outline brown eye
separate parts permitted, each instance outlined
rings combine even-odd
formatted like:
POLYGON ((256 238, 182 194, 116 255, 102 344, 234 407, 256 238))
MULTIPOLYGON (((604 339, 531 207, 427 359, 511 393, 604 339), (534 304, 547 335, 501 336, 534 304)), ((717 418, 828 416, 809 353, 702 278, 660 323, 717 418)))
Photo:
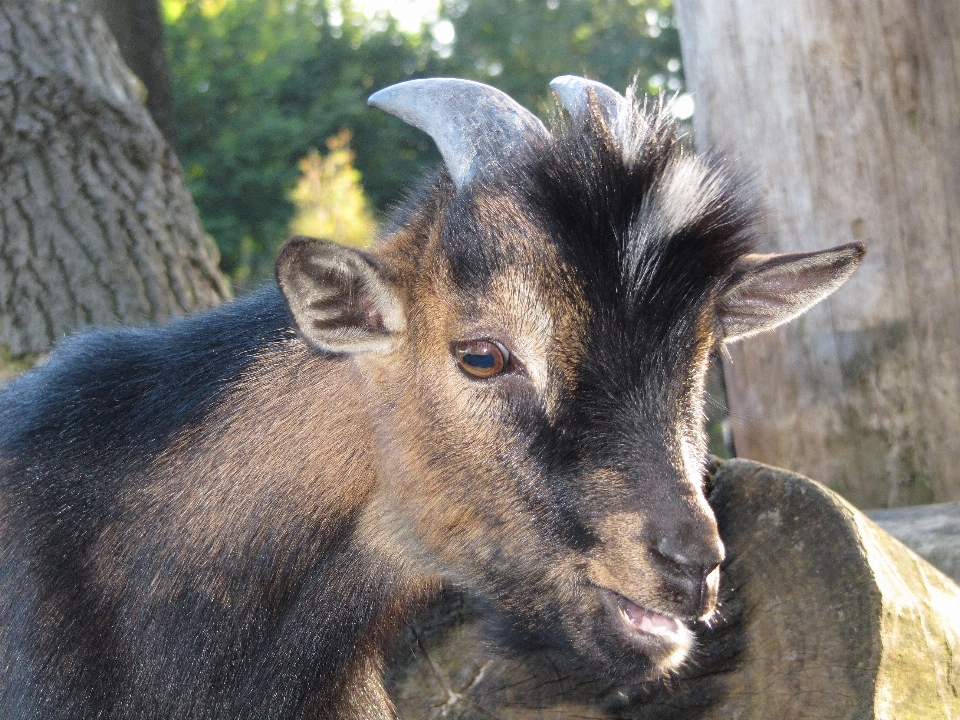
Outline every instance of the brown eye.
POLYGON ((457 342, 454 346, 454 354, 459 365, 469 375, 479 378, 490 378, 504 371, 509 361, 509 351, 497 342, 488 340, 470 340, 457 342))

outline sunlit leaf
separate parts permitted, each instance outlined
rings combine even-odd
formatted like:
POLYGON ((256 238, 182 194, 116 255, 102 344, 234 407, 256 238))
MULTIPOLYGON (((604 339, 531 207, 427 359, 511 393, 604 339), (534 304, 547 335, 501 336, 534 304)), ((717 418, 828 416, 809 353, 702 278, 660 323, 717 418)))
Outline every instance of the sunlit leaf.
POLYGON ((349 146, 351 134, 347 129, 327 141, 328 153, 323 157, 315 148, 299 162, 301 176, 290 196, 297 209, 290 226, 291 233, 329 239, 342 244, 357 247, 367 245, 374 239, 376 224, 360 184, 361 174, 353 167, 354 155, 349 146))

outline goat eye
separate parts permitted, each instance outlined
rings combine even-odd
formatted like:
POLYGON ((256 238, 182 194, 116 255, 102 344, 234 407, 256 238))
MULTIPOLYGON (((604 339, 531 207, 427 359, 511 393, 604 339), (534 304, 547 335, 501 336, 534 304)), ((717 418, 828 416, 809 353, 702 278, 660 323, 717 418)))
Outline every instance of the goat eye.
POLYGON ((497 342, 488 340, 469 340, 457 342, 454 346, 454 354, 460 368, 470 375, 479 378, 490 378, 504 371, 507 366, 510 356, 508 350, 497 342))

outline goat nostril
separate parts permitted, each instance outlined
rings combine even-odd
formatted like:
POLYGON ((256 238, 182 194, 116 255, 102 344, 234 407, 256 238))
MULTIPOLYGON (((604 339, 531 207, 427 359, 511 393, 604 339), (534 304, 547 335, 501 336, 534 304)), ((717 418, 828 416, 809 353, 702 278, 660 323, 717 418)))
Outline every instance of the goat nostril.
POLYGON ((664 560, 675 567, 682 574, 696 581, 705 582, 708 575, 719 566, 719 560, 713 557, 698 557, 678 548, 669 538, 663 538, 657 545, 655 551, 664 560))
POLYGON ((676 547, 666 540, 661 540, 653 551, 656 555, 660 556, 662 563, 669 572, 691 584, 691 588, 699 597, 699 603, 701 607, 706 607, 708 596, 715 596, 719 577, 718 570, 721 561, 714 554, 708 557, 706 552, 703 557, 692 557, 684 553, 677 551, 676 547))
POLYGON ((659 540, 656 547, 656 551, 664 558, 681 565, 686 560, 685 556, 676 545, 672 539, 668 537, 664 537, 659 540))
POLYGON ((673 580, 667 580, 665 587, 671 592, 673 601, 691 618, 703 618, 712 613, 716 606, 719 582, 719 571, 721 555, 707 551, 700 552, 695 544, 689 552, 684 545, 684 551, 679 551, 678 546, 666 539, 661 539, 650 551, 657 558, 662 569, 673 580))

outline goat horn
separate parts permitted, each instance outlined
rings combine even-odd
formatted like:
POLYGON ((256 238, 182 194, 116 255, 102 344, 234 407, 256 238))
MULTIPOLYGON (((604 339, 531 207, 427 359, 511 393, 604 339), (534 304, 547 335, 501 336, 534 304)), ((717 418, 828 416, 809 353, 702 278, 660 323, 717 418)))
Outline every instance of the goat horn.
POLYGON ((580 77, 565 75, 556 78, 550 82, 550 87, 567 111, 576 126, 582 126, 588 117, 591 106, 599 110, 608 127, 614 127, 619 113, 625 102, 625 98, 607 85, 580 77))
POLYGON ((490 86, 467 80, 447 78, 434 78, 408 81, 387 87, 370 96, 368 104, 393 115, 427 133, 435 142, 458 190, 463 188, 473 177, 483 174, 486 168, 497 165, 523 148, 538 145, 549 140, 550 134, 539 119, 504 93, 490 86))

